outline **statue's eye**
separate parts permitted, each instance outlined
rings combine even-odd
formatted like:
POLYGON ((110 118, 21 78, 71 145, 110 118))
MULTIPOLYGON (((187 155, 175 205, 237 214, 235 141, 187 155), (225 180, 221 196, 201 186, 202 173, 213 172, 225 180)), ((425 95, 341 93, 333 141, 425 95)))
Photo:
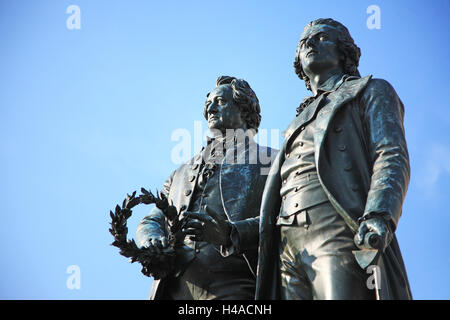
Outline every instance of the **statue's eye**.
POLYGON ((326 41, 328 38, 325 34, 321 34, 319 37, 319 40, 322 41, 326 41))
POLYGON ((224 99, 220 98, 218 98, 217 101, 218 105, 224 105, 226 102, 224 99))

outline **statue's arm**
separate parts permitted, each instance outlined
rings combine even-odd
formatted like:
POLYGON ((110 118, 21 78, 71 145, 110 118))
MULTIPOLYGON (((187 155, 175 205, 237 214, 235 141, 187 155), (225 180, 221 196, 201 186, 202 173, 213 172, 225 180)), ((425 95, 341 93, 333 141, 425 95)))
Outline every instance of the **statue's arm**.
MULTIPOLYGON (((141 220, 137 228, 136 235, 136 242, 139 247, 148 247, 152 244, 156 246, 158 241, 160 241, 164 244, 167 244, 168 230, 168 225, 164 213, 156 207, 151 210, 149 214, 141 220)), ((167 179, 163 185, 161 192, 164 196, 168 197, 172 183, 174 174, 173 172, 172 175, 167 179)))
POLYGON ((403 123, 404 111, 403 105, 392 86, 387 81, 379 79, 373 79, 363 93, 360 101, 363 123, 366 134, 367 145, 372 163, 372 173, 371 182, 364 213, 363 221, 374 217, 381 216, 388 221, 390 226, 395 230, 402 211, 401 207, 408 187, 410 176, 410 165, 403 123))
POLYGON ((248 251, 257 249, 259 241, 259 217, 255 217, 233 222, 231 222, 230 245, 226 246, 222 246, 221 251, 222 255, 225 256, 242 254, 248 251))
POLYGON ((167 241, 168 231, 166 223, 166 219, 162 211, 155 207, 149 214, 141 220, 137 228, 136 235, 136 242, 139 247, 148 247, 153 244, 156 245, 156 241, 160 241, 163 242, 167 241))

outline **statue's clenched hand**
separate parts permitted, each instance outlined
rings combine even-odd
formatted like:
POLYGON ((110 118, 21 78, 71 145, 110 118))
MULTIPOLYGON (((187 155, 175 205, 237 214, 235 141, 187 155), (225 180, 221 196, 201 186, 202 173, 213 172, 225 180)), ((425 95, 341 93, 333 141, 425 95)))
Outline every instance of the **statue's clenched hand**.
POLYGON ((188 219, 182 231, 187 235, 189 235, 191 240, 196 241, 203 241, 219 245, 229 245, 231 241, 230 236, 232 227, 229 221, 220 217, 212 210, 207 205, 205 208, 206 213, 194 212, 185 212, 184 215, 188 219))
POLYGON ((156 234, 149 237, 141 244, 140 248, 147 251, 147 255, 145 259, 141 259, 140 261, 143 267, 141 271, 144 275, 154 277, 154 279, 160 279, 165 277, 172 273, 175 265, 175 254, 174 249, 170 246, 169 242, 165 236, 156 234))
POLYGON ((168 239, 164 236, 155 236, 153 237, 149 237, 142 247, 147 249, 152 252, 160 254, 161 252, 169 247, 168 239))
POLYGON ((375 217, 364 221, 360 224, 355 240, 356 244, 359 246, 363 245, 366 234, 372 232, 379 236, 381 241, 381 247, 378 249, 384 250, 389 244, 392 238, 392 234, 385 219, 381 217, 375 217))

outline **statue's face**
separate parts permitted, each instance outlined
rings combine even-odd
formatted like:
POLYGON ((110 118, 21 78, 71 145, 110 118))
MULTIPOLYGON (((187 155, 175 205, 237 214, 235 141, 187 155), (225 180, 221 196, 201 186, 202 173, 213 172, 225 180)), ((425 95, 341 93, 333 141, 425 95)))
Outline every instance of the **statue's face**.
POLYGON ((227 129, 236 129, 245 127, 245 123, 241 116, 240 108, 234 103, 231 85, 225 84, 226 85, 221 85, 212 90, 209 94, 206 101, 208 127, 211 129, 217 129, 223 132, 227 129))
POLYGON ((303 70, 310 77, 315 74, 319 74, 341 67, 340 63, 342 55, 338 49, 338 31, 331 26, 320 24, 306 29, 303 33, 299 43, 300 47, 299 55, 303 70))

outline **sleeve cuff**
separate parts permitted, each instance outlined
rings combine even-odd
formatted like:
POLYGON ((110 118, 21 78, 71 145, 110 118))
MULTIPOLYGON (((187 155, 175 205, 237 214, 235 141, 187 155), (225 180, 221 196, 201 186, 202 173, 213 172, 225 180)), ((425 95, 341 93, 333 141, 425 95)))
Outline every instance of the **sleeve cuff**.
POLYGON ((395 232, 396 226, 393 219, 392 218, 391 214, 390 214, 386 212, 368 212, 358 219, 358 223, 360 224, 363 222, 373 218, 383 218, 386 223, 388 227, 390 232, 395 232))
POLYGON ((230 240, 230 244, 228 245, 224 245, 220 246, 220 252, 223 257, 227 257, 240 252, 239 239, 239 233, 237 229, 235 224, 232 222, 230 222, 231 226, 230 240))

